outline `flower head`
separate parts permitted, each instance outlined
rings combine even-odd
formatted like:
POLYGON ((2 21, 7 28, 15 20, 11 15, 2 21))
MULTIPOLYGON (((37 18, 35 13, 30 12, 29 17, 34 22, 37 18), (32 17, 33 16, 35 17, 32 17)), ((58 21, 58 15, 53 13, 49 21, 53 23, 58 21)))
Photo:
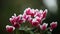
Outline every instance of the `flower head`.
POLYGON ((15 30, 15 27, 13 26, 6 25, 6 30, 9 32, 11 32, 15 30))
POLYGON ((35 17, 32 21, 32 25, 34 26, 38 26, 39 24, 39 23, 36 19, 35 17))
POLYGON ((57 22, 52 22, 50 25, 50 31, 51 31, 55 28, 57 27, 57 22))
POLYGON ((44 24, 40 25, 40 29, 42 30, 46 30, 46 29, 48 25, 47 23, 42 23, 44 24))
POLYGON ((13 23, 17 21, 17 17, 15 13, 14 12, 14 16, 13 16, 8 20, 13 24, 15 24, 13 23))

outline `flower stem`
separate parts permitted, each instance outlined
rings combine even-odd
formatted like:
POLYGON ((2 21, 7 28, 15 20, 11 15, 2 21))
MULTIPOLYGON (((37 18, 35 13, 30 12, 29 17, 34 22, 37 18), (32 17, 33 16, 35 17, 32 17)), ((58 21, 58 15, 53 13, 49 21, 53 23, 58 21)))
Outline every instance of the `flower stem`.
POLYGON ((15 34, 19 34, 18 30, 16 28, 15 33, 15 34))

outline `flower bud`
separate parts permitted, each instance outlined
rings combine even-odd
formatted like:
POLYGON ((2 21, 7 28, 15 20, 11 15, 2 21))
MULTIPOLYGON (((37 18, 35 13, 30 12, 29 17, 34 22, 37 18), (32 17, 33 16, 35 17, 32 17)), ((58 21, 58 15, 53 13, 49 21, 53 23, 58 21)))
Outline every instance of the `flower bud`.
POLYGON ((26 13, 28 15, 32 14, 31 13, 31 8, 26 8, 28 9, 25 9, 24 13, 26 13))
POLYGON ((14 16, 11 16, 13 17, 8 20, 12 23, 10 24, 15 24, 13 23, 17 21, 17 17, 15 13, 14 16))
POLYGON ((45 19, 46 18, 47 10, 46 8, 43 13, 43 19, 45 19))
POLYGON ((25 8, 24 14, 29 15, 31 15, 33 18, 36 12, 34 9, 28 8, 26 10, 25 8))
POLYGON ((57 22, 52 22, 50 25, 50 31, 51 31, 55 28, 57 27, 57 22))
POLYGON ((49 24, 43 23, 44 24, 40 25, 40 29, 42 30, 46 30, 46 29, 48 25, 49 24))
POLYGON ((39 24, 39 22, 34 18, 32 21, 32 25, 34 26, 38 26, 39 24))
POLYGON ((6 26, 6 30, 9 32, 13 32, 15 29, 15 27, 7 25, 6 26))

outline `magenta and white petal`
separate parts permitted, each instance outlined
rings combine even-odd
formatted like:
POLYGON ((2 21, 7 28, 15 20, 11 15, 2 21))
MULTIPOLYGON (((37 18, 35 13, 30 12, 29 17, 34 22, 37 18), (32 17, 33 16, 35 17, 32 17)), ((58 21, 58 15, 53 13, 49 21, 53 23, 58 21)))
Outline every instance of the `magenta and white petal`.
POLYGON ((6 30, 9 32, 13 32, 15 29, 15 27, 13 26, 6 25, 6 30))
POLYGON ((50 24, 50 28, 53 29, 57 27, 57 22, 53 22, 50 24))
POLYGON ((44 24, 40 25, 40 29, 42 30, 46 30, 46 29, 48 25, 47 23, 42 23, 44 24))

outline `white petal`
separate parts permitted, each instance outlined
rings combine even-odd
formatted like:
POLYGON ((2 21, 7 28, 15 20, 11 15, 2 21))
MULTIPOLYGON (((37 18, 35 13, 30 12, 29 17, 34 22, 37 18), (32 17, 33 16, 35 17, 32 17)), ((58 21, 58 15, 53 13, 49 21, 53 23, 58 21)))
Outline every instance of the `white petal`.
POLYGON ((40 13, 43 13, 43 10, 40 10, 40 13))
POLYGON ((15 16, 16 16, 15 12, 14 15, 15 16))

